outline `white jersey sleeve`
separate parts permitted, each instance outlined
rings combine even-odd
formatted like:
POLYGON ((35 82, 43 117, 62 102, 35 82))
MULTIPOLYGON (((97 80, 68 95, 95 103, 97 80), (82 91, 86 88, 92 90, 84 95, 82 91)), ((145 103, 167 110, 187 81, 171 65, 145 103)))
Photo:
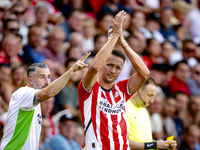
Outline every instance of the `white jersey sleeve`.
POLYGON ((39 89, 36 89, 32 88, 25 86, 27 87, 24 87, 20 88, 17 92, 13 93, 13 94, 12 98, 14 99, 18 99, 19 101, 19 105, 22 110, 27 111, 34 109, 36 105, 33 105, 34 96, 37 91, 39 91, 39 89))

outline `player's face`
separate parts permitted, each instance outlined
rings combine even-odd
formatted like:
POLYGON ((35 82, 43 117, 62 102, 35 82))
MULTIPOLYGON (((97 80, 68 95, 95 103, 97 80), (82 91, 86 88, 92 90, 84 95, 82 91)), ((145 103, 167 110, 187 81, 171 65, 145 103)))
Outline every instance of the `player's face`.
POLYGON ((38 68, 37 71, 34 76, 33 81, 33 88, 37 89, 41 89, 49 85, 50 84, 50 80, 51 76, 50 71, 48 68, 38 68))
POLYGON ((111 55, 106 62, 104 66, 103 66, 101 70, 101 74, 103 78, 104 82, 110 84, 108 83, 113 83, 118 77, 122 69, 124 62, 122 58, 114 55, 111 55))
POLYGON ((156 86, 152 84, 148 84, 144 89, 140 89, 138 95, 139 93, 139 97, 143 100, 141 100, 138 102, 140 106, 141 107, 145 107, 149 106, 149 104, 154 102, 154 98, 157 92, 157 88, 156 86))

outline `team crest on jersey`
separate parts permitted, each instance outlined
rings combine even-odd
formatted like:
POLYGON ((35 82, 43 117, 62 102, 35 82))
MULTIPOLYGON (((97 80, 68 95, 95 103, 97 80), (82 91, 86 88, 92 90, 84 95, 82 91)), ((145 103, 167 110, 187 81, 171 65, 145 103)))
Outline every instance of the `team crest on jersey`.
POLYGON ((115 91, 114 98, 115 98, 119 96, 119 92, 117 91, 115 91))

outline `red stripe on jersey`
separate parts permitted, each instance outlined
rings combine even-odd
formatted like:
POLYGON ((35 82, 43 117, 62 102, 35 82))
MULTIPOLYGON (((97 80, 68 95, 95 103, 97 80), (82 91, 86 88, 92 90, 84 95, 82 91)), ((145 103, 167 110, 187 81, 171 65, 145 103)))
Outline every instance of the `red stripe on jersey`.
POLYGON ((126 93, 125 96, 126 94, 125 99, 127 101, 128 101, 132 95, 132 94, 129 95, 127 87, 128 87, 128 83, 129 79, 125 79, 127 80, 120 81, 116 84, 119 88, 122 93, 126 93), (126 81, 126 82, 125 83, 125 81, 126 81))
POLYGON ((127 132, 127 127, 126 122, 123 116, 123 114, 121 114, 121 120, 119 124, 121 128, 123 141, 124 142, 123 146, 123 150, 127 150, 128 146, 127 141, 127 135, 128 137, 127 132))
POLYGON ((110 96, 110 92, 105 92, 106 94, 107 99, 112 106, 112 101, 110 96))
POLYGON ((96 112, 97 114, 96 110, 97 112, 96 106, 97 108, 97 100, 96 100, 98 96, 98 91, 99 85, 97 81, 93 88, 97 90, 93 90, 92 100, 91 113, 92 122, 94 130, 94 132, 97 139, 96 121, 96 112))
POLYGON ((108 137, 109 133, 108 128, 108 118, 107 120, 106 114, 104 114, 101 110, 100 112, 100 116, 101 120, 100 125, 100 129, 104 129, 102 130, 100 130, 100 134, 102 146, 102 150, 110 150, 110 139, 108 137))
POLYGON ((114 148, 115 150, 119 150, 120 149, 120 145, 118 135, 117 127, 118 123, 117 118, 118 120, 118 116, 116 115, 111 115, 111 119, 113 124, 112 123, 113 134, 114 148))

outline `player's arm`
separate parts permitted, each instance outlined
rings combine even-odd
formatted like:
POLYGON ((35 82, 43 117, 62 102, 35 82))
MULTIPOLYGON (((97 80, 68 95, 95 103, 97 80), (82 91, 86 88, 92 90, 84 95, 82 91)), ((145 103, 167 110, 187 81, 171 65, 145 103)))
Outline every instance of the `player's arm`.
POLYGON ((86 53, 83 57, 74 64, 75 65, 70 68, 70 69, 57 79, 51 83, 46 87, 39 91, 35 93, 34 97, 33 104, 37 104, 46 100, 47 100, 52 97, 56 95, 67 83, 72 76, 74 72, 81 70, 87 66, 88 65, 84 63, 84 62, 90 54, 91 53, 86 53))
POLYGON ((124 11, 120 11, 115 17, 113 21, 114 25, 113 26, 113 34, 109 40, 107 42, 96 55, 84 78, 83 80, 85 88, 89 91, 91 90, 98 78, 98 75, 99 71, 101 68, 105 63, 111 54, 112 51, 114 47, 117 42, 119 37, 122 33, 122 24, 126 14, 124 11))
POLYGON ((150 142, 140 142, 132 140, 129 140, 130 148, 131 150, 135 150, 139 149, 143 150, 154 149, 165 149, 169 147, 169 144, 167 144, 171 141, 164 141, 162 140, 150 142))
POLYGON ((150 72, 146 66, 143 61, 137 53, 135 53, 127 43, 123 36, 121 35, 118 41, 118 44, 122 47, 125 52, 125 53, 131 62, 132 65, 136 71, 136 73, 131 76, 129 82, 128 87, 129 85, 129 91, 131 94, 135 92, 141 88, 144 83, 147 79, 150 73, 150 72))

